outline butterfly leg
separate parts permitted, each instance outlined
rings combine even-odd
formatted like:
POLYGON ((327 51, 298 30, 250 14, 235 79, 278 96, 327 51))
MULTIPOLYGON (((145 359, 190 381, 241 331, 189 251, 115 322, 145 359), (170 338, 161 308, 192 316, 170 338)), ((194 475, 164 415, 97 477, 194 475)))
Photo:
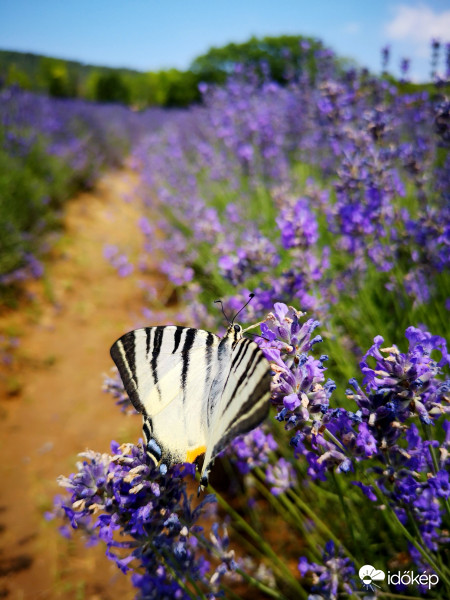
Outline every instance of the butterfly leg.
POLYGON ((197 499, 200 495, 200 494, 204 492, 208 484, 208 482, 207 478, 202 477, 200 485, 198 486, 197 495, 197 499))
POLYGON ((204 492, 208 485, 209 481, 209 474, 214 463, 214 460, 211 460, 206 466, 204 465, 200 480, 200 484, 198 490, 198 497, 200 494, 200 492, 204 492))

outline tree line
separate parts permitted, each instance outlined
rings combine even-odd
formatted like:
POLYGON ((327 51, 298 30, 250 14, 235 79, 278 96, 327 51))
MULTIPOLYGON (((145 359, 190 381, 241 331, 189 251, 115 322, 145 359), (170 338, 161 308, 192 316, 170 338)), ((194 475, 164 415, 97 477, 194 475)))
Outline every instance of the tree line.
MULTIPOLYGON (((188 106, 200 99, 199 82, 222 83, 238 64, 252 65, 258 72, 266 74, 276 81, 285 82, 293 71, 297 73, 305 69, 313 78, 317 68, 317 56, 327 50, 320 40, 298 35, 258 38, 254 37, 244 43, 238 44, 232 43, 220 48, 211 48, 207 53, 196 58, 187 70, 170 69, 153 72, 143 72, 135 70, 86 65, 78 62, 28 53, 0 51, 0 86, 17 85, 24 89, 63 98, 82 98, 93 101, 121 103, 140 109, 150 106, 177 107, 188 106)), ((333 62, 339 67, 344 66, 345 60, 332 57, 333 62)))

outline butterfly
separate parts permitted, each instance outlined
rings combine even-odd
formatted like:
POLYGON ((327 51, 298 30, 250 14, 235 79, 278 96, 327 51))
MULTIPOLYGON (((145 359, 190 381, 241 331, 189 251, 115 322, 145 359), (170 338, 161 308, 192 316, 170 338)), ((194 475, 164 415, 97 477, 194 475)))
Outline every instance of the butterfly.
POLYGON ((200 482, 201 489, 207 486, 209 473, 216 457, 234 438, 255 428, 268 415, 271 378, 271 368, 258 345, 242 335, 257 324, 244 330, 235 320, 254 295, 250 293, 250 299, 230 321, 222 310, 230 325, 222 338, 204 330, 178 326, 157 326, 138 329, 125 334, 114 343, 110 351, 132 404, 143 417, 143 430, 147 453, 164 475, 173 463, 194 462, 198 456, 205 453, 200 482))

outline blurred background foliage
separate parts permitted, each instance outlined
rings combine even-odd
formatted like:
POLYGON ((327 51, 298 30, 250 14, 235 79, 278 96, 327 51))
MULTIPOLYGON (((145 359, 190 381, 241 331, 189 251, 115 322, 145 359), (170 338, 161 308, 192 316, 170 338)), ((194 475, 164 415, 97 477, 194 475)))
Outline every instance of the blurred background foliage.
MULTIPOLYGON (((61 98, 80 98, 93 101, 122 103, 138 110, 151 106, 172 107, 185 107, 200 100, 199 83, 224 83, 228 75, 239 65, 254 66, 260 73, 263 69, 267 77, 280 83, 286 82, 289 75, 286 71, 287 58, 297 74, 304 69, 313 79, 317 71, 317 51, 327 52, 327 49, 321 41, 305 36, 297 35, 259 38, 254 37, 241 44, 231 43, 223 47, 214 47, 194 60, 188 70, 171 69, 154 72, 144 72, 128 69, 87 65, 82 63, 34 54, 0 50, 0 86, 18 85, 22 89, 61 98)), ((338 69, 348 68, 353 62, 349 59, 334 56, 332 60, 338 69)))

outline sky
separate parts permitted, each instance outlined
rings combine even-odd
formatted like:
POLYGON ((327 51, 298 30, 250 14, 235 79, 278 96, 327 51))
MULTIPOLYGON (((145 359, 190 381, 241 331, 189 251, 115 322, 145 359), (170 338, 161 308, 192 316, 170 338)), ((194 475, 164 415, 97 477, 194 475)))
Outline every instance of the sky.
MULTIPOLYGON (((212 46, 221 46, 231 42, 244 42, 252 36, 303 35, 319 38, 339 55, 351 58, 375 72, 380 72, 380 49, 388 43, 391 48, 390 72, 398 76, 400 60, 405 57, 411 59, 410 77, 417 81, 427 80, 430 70, 430 40, 434 37, 445 43, 450 41, 450 0, 242 0, 0 0, 0 49, 37 53, 99 65, 130 68, 147 71, 170 68, 187 69, 195 57, 206 52, 212 46)), ((441 58, 441 71, 445 70, 441 58)))

